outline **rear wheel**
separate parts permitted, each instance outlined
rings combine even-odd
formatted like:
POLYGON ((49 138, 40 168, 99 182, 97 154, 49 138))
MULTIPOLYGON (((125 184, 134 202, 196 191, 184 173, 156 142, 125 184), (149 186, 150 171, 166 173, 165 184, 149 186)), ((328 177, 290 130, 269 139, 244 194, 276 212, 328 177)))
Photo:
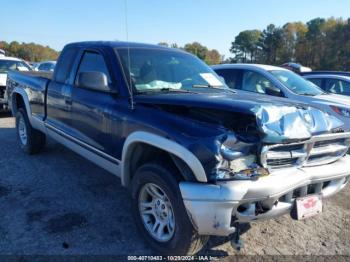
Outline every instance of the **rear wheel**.
POLYGON ((148 163, 140 167, 137 171, 132 182, 133 206, 132 204, 133 213, 136 223, 141 233, 145 239, 154 249, 163 254, 190 255, 197 253, 207 242, 209 236, 200 236, 194 229, 184 206, 179 187, 174 175, 164 165, 157 163, 148 163))
POLYGON ((34 154, 40 152, 45 145, 46 139, 45 135, 41 132, 33 128, 32 127, 30 123, 26 112, 24 109, 20 108, 17 113, 16 116, 16 127, 19 144, 22 150, 29 154, 34 154))

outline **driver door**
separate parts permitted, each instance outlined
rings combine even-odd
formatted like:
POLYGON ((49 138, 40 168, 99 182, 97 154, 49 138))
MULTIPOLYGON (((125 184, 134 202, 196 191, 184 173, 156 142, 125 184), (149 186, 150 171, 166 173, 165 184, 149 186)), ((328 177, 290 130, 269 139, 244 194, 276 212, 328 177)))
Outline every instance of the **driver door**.
POLYGON ((82 54, 75 78, 75 81, 73 86, 71 99, 72 103, 72 118, 73 136, 85 144, 108 154, 112 154, 113 144, 111 140, 111 125, 110 108, 115 103, 115 99, 112 94, 96 90, 92 90, 87 88, 81 87, 77 85, 77 77, 80 72, 103 72, 107 77, 109 85, 111 82, 110 74, 104 56, 99 51, 93 50, 85 50, 82 54))

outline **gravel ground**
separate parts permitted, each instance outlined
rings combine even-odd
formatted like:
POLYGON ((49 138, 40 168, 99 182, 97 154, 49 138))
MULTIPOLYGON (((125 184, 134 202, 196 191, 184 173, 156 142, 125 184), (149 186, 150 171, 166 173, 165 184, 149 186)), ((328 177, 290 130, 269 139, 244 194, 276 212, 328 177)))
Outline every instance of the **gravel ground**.
MULTIPOLYGON (((45 151, 39 155, 28 156, 21 152, 17 145, 14 126, 14 119, 2 113, 0 120, 0 254, 21 255, 63 255, 67 254, 120 255, 148 255, 153 253, 138 234, 131 216, 128 191, 121 187, 119 179, 99 168, 54 142, 50 141, 45 151)), ((349 185, 340 193, 325 203, 324 213, 316 217, 303 221, 294 221, 287 215, 274 220, 247 225, 242 236, 245 245, 240 254, 245 255, 282 255, 350 255, 350 190, 349 185)), ((227 242, 229 238, 213 237, 201 254, 205 255, 222 256, 237 254, 227 242)))

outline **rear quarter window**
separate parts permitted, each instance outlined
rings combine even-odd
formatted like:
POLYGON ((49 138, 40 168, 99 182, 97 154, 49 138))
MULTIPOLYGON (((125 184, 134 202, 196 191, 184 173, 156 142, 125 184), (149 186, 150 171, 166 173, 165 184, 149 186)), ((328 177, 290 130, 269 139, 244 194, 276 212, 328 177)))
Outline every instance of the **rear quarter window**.
POLYGON ((63 83, 67 83, 70 75, 71 69, 77 54, 77 49, 73 48, 68 48, 70 49, 64 49, 58 60, 55 73, 55 81, 58 82, 63 83))
POLYGON ((103 57, 101 54, 95 52, 85 51, 81 60, 78 70, 77 75, 82 72, 87 72, 91 71, 100 72, 104 73, 107 77, 109 83, 111 83, 110 75, 107 66, 103 57))

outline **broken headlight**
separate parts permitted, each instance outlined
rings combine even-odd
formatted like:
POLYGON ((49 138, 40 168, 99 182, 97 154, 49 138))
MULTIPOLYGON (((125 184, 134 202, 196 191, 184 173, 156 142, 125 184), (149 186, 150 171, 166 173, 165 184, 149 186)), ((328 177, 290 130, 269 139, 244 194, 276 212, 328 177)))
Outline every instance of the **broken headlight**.
POLYGON ((234 135, 228 135, 226 139, 222 144, 220 148, 221 161, 219 163, 216 169, 215 176, 216 180, 244 180, 257 179, 258 177, 265 176, 269 174, 268 170, 262 167, 257 164, 257 158, 256 154, 252 154, 250 148, 247 144, 240 143, 234 135))

